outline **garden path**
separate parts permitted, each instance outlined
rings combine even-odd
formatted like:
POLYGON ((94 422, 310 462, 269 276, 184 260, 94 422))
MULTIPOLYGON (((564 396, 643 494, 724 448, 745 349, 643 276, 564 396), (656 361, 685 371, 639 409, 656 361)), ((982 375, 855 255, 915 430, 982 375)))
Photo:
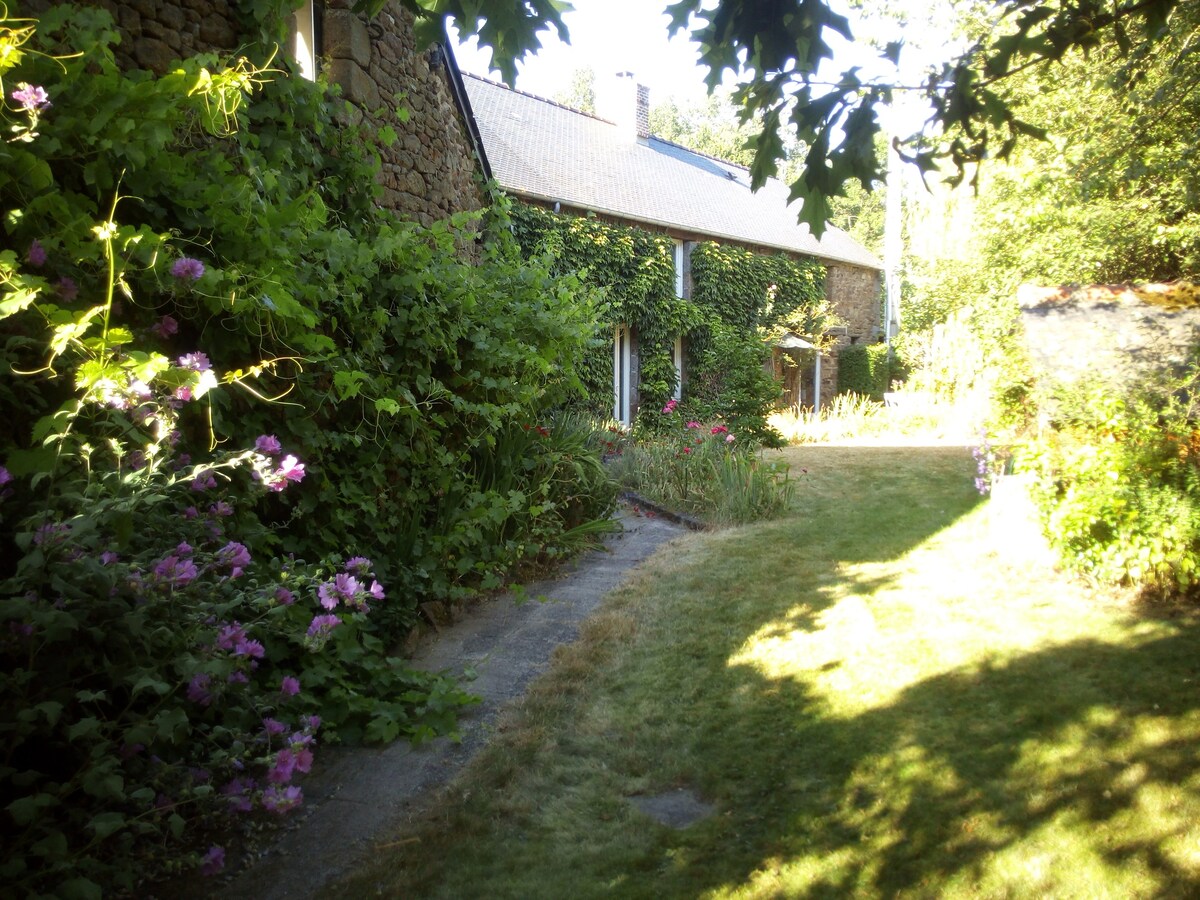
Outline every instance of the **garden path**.
POLYGON ((422 644, 412 659, 416 669, 475 674, 467 688, 482 701, 464 712, 460 719, 461 743, 442 738, 417 748, 400 741, 384 748, 323 748, 320 767, 305 781, 306 807, 254 865, 214 886, 214 896, 257 899, 325 897, 324 886, 353 869, 375 843, 423 808, 487 742, 503 706, 523 694, 530 681, 545 669, 556 646, 575 640, 582 622, 629 572, 667 542, 687 531, 685 527, 635 507, 622 507, 617 517, 625 530, 605 538, 603 549, 586 553, 553 578, 524 586, 530 600, 520 605, 509 595, 481 604, 464 619, 422 644))

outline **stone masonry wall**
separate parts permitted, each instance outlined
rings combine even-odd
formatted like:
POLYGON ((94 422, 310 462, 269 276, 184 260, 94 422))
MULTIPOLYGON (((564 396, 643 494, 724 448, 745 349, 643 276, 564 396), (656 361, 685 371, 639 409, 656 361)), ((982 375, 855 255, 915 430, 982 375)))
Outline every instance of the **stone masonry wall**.
POLYGON ((394 0, 372 22, 348 10, 349 0, 330 3, 324 15, 324 51, 331 80, 342 87, 343 95, 377 125, 391 125, 400 139, 383 153, 382 183, 384 190, 382 205, 404 217, 427 225, 458 211, 479 210, 486 202, 479 181, 479 167, 469 135, 454 98, 451 79, 444 57, 439 63, 427 48, 416 48, 411 13, 394 0), (406 123, 396 113, 401 107, 410 111, 406 123))
MULTIPOLYGON (((428 49, 415 47, 412 15, 394 0, 373 21, 349 11, 350 0, 331 0, 316 14, 322 18, 323 47, 319 48, 323 71, 342 89, 342 95, 356 107, 351 117, 367 116, 374 125, 391 125, 400 139, 384 151, 380 178, 384 193, 379 204, 406 219, 428 225, 457 211, 480 210, 485 201, 473 146, 454 99, 450 75, 444 62, 432 64, 428 49), (408 109, 407 122, 400 119, 399 108, 408 109)), ((111 11, 123 36, 116 55, 121 65, 164 73, 176 60, 200 52, 233 52, 242 42, 242 17, 234 0, 83 0, 111 11)), ((23 14, 36 15, 55 4, 47 0, 29 0, 21 5, 23 14)))
POLYGON ((844 327, 831 331, 836 343, 822 356, 821 389, 822 406, 828 404, 836 394, 838 381, 838 353, 844 346, 875 342, 882 334, 882 306, 880 296, 880 273, 875 270, 837 262, 827 261, 826 294, 834 311, 845 323, 844 327))

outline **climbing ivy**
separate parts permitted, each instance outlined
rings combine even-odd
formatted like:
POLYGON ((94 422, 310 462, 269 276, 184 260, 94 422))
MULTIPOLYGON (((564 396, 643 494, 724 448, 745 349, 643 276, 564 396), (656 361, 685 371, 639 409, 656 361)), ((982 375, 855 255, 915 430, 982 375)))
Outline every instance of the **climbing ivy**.
MULTIPOLYGON (((625 323, 636 329, 639 341, 640 389, 643 408, 660 408, 672 394, 676 382, 672 355, 675 336, 700 327, 704 319, 695 306, 676 297, 672 239, 638 228, 607 223, 594 218, 556 214, 538 207, 516 204, 511 213, 515 237, 527 256, 545 255, 555 274, 577 273, 586 283, 602 288, 606 299, 603 319, 610 324, 625 323)), ((580 369, 586 388, 586 408, 595 415, 608 416, 611 412, 613 366, 611 332, 601 328, 580 369)))
POLYGON ((693 247, 690 262, 693 282, 692 301, 727 324, 748 329, 759 328, 767 332, 790 329, 809 335, 815 334, 817 318, 823 311, 825 268, 814 259, 795 260, 783 254, 769 255, 757 254, 742 248, 706 242, 693 247))
MULTIPOLYGON (((629 324, 638 331, 641 405, 639 427, 652 431, 662 418, 655 414, 672 395, 675 385, 673 346, 676 335, 685 335, 687 381, 684 404, 691 403, 698 417, 733 420, 759 439, 770 439, 764 422, 778 396, 778 386, 761 372, 769 350, 764 340, 790 330, 807 335, 819 335, 825 328, 824 267, 814 260, 762 254, 713 242, 698 243, 691 250, 692 295, 689 301, 675 297, 672 239, 634 226, 612 224, 595 218, 552 213, 542 208, 517 204, 512 211, 513 232, 526 255, 544 255, 554 272, 575 274, 606 292, 606 322, 629 324)), ((582 367, 589 412, 608 416, 612 393, 612 350, 607 332, 601 329, 582 367)))
POLYGON ((763 444, 777 444, 781 439, 765 422, 780 398, 780 385, 765 369, 774 340, 789 331, 819 340, 826 327, 829 314, 824 292, 825 268, 815 260, 791 258, 783 254, 763 255, 741 248, 706 242, 691 248, 692 301, 705 316, 709 325, 690 334, 687 345, 688 396, 697 418, 708 419, 719 415, 736 431, 763 444))

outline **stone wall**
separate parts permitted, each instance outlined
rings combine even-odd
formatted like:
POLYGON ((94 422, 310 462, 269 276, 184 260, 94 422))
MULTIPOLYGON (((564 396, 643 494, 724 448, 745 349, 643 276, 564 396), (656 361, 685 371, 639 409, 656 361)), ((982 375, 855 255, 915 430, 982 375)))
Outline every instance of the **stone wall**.
POLYGON ((1118 395, 1143 378, 1156 374, 1182 371, 1189 364, 1200 337, 1200 286, 1190 283, 1048 287, 1025 285, 1018 290, 1018 303, 1030 365, 1044 400, 1063 388, 1074 388, 1081 384, 1108 386, 1118 395))
MULTIPOLYGON (((374 125, 390 125, 398 135, 396 144, 384 151, 380 179, 384 192, 379 204, 404 218, 428 224, 458 211, 479 210, 484 204, 479 163, 465 123, 456 104, 453 83, 444 58, 415 46, 412 15, 394 0, 373 21, 349 11, 351 0, 332 0, 318 7, 323 46, 318 48, 322 69, 355 107, 351 118, 366 116, 374 125), (398 110, 407 109, 406 121, 398 110)), ((244 24, 235 0, 83 0, 111 11, 123 36, 116 55, 121 65, 164 73, 176 60, 200 52, 234 52, 244 41, 244 24)), ((22 5, 22 13, 35 16, 54 4, 48 0, 30 0, 22 5)))
POLYGON ((481 173, 463 116, 456 105, 452 80, 444 55, 415 46, 412 15, 394 0, 372 22, 348 10, 349 0, 330 3, 324 14, 324 54, 330 79, 342 87, 343 95, 377 125, 390 125, 400 139, 384 152, 381 177, 384 190, 382 205, 424 225, 458 211, 479 210, 486 202, 480 186, 481 173), (407 121, 402 121, 396 110, 408 109, 407 121))

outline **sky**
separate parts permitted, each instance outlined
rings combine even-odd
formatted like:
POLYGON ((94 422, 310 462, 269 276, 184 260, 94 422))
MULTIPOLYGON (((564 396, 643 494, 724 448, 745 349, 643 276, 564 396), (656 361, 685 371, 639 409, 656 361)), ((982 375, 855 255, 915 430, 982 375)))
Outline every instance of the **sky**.
MULTIPOLYGON (((542 33, 543 50, 518 65, 517 89, 550 99, 566 89, 574 71, 591 66, 598 80, 622 71, 633 71, 639 82, 650 87, 652 105, 673 96, 682 101, 701 100, 705 95, 704 70, 697 65, 698 51, 683 34, 668 42, 669 17, 663 12, 669 0, 572 0, 575 9, 563 16, 571 38, 570 45, 562 43, 552 31, 542 33)), ((499 74, 487 71, 490 51, 480 51, 473 41, 456 48, 455 55, 463 71, 499 80, 499 74)))
MULTIPOLYGON (((684 32, 668 40, 669 17, 663 12, 670 0, 572 0, 575 9, 563 16, 572 42, 566 45, 551 31, 542 33, 543 49, 518 64, 517 89, 551 99, 567 90, 575 70, 591 67, 600 81, 618 72, 633 71, 639 83, 649 86, 652 107, 673 97, 681 107, 700 102, 706 96, 705 69, 698 65, 698 49, 684 32)), ((862 66, 865 74, 878 69, 878 53, 864 44, 850 44, 836 35, 829 35, 838 73, 853 65, 862 66)), ((489 71, 490 52, 472 41, 458 44, 454 53, 463 71, 499 80, 498 73, 489 71)), ((903 113, 898 128, 917 130, 924 117, 917 112, 903 113)), ((860 34, 872 29, 854 22, 855 15, 834 0, 836 9, 851 18, 853 32, 860 34)), ((928 45, 928 33, 921 27, 923 42, 928 45)))

